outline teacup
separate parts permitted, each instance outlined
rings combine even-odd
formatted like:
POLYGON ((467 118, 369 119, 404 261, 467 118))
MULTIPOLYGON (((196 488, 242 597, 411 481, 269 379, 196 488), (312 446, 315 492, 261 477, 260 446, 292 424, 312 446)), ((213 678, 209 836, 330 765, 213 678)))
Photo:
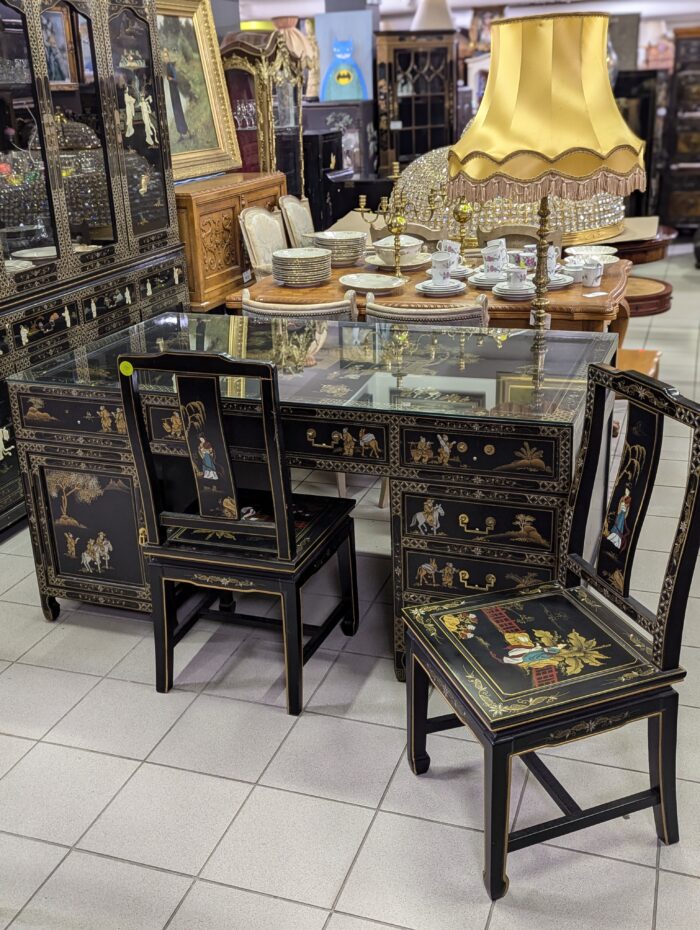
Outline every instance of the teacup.
POLYGON ((488 274, 493 274, 501 272, 507 263, 507 254, 504 256, 499 246, 488 246, 481 249, 484 267, 484 271, 488 274))
POLYGON ((433 284, 437 285, 447 283, 450 279, 450 270, 452 266, 454 258, 451 252, 441 251, 437 251, 432 254, 431 261, 431 275, 433 284))
POLYGON ((486 246, 489 248, 499 248, 504 264, 508 261, 508 257, 507 246, 505 238, 501 237, 487 241, 486 246))
POLYGON ((459 242, 444 239, 437 242, 437 251, 450 253, 453 257, 453 261, 452 265, 454 266, 458 264, 461 250, 459 242))
POLYGON ((577 261, 565 261, 564 273, 573 278, 574 283, 580 283, 582 279, 584 267, 583 262, 577 261))
POLYGON ((596 287, 600 285, 603 271, 603 264, 594 259, 587 259, 582 268, 582 282, 585 286, 592 287, 596 287))
POLYGON ((520 267, 526 269, 530 274, 536 270, 537 260, 536 251, 524 249, 517 252, 517 261, 520 267))
POLYGON ((505 270, 508 276, 508 287, 512 289, 524 289, 527 283, 527 269, 518 265, 510 264, 506 266, 505 270))

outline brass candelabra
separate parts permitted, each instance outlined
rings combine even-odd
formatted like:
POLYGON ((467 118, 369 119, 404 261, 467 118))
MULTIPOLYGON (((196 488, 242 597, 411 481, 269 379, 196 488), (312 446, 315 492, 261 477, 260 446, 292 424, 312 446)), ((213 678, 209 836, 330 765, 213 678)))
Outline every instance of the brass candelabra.
MULTIPOLYGON (((367 207, 365 194, 359 195, 358 206, 359 213, 372 229, 376 229, 376 225, 381 219, 394 240, 394 273, 396 277, 403 278, 401 271, 401 237, 408 224, 409 217, 418 218, 421 209, 417 201, 409 201, 407 193, 396 185, 400 175, 399 162, 393 162, 392 173, 388 177, 393 183, 391 198, 382 197, 376 211, 370 211, 367 207)), ((432 221, 441 199, 436 187, 428 192, 428 205, 430 210, 428 222, 432 221)), ((466 226, 460 225, 460 246, 463 253, 466 247, 465 243, 468 237, 466 226)), ((468 222, 470 210, 469 205, 460 203, 459 207, 465 207, 464 219, 458 218, 455 207, 455 216, 461 224, 468 222)))

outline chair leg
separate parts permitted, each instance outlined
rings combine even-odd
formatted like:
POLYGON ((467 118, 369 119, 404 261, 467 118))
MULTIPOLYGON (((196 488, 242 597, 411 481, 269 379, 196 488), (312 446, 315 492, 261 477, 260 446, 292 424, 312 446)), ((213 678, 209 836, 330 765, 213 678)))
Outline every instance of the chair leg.
POLYGON ((346 477, 345 473, 337 473, 336 476, 337 489, 339 498, 347 498, 347 492, 346 477))
POLYGON ((660 803, 653 808, 657 835, 661 841, 668 845, 678 842, 679 838, 676 791, 676 763, 678 694, 674 692, 665 702, 661 714, 650 717, 648 721, 648 744, 651 787, 660 789, 660 803))
POLYGON ((351 524, 346 538, 339 548, 337 553, 340 579, 341 597, 346 607, 346 613, 341 622, 341 630, 347 636, 354 636, 357 631, 359 622, 359 608, 357 583, 355 545, 354 536, 354 528, 351 524))
POLYGON ((430 679, 424 668, 420 665, 413 652, 411 641, 408 637, 407 642, 406 662, 407 674, 407 753, 409 765, 414 774, 419 775, 428 771, 430 764, 430 758, 426 751, 429 689, 430 679))
POLYGON ((291 584, 283 586, 282 592, 283 634, 287 700, 287 710, 290 715, 299 715, 303 705, 303 648, 300 589, 295 585, 291 584))
POLYGON ((159 570, 152 570, 150 576, 153 608, 152 612, 154 636, 156 675, 156 690, 161 693, 166 693, 172 688, 174 671, 174 645, 173 636, 177 620, 175 598, 174 584, 163 579, 159 570))
POLYGON ((504 896, 508 887, 508 880, 506 874, 506 864, 509 826, 510 756, 505 747, 485 745, 485 778, 484 789, 485 819, 485 856, 484 883, 491 899, 496 900, 504 896))
POLYGON ((389 478, 381 478, 380 493, 378 505, 379 508, 384 509, 389 506, 389 497, 390 495, 389 478))

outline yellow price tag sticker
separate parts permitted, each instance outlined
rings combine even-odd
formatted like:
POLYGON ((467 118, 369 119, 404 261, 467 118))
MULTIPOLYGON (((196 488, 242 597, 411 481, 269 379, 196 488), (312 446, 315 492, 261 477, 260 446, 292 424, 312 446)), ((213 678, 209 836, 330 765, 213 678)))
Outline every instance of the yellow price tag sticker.
POLYGON ((131 376, 134 372, 134 367, 130 362, 126 361, 122 361, 119 365, 119 369, 120 373, 126 376, 131 376))

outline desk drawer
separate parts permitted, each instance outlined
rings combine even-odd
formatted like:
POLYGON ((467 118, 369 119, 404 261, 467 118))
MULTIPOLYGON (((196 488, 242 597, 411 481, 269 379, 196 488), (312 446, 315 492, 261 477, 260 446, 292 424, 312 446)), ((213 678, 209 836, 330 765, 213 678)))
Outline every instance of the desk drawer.
MULTIPOLYGON (((555 579, 555 565, 548 566, 517 564, 463 554, 458 556, 430 549, 415 550, 404 548, 402 554, 403 593, 415 592, 422 595, 463 596, 481 595, 526 587, 555 579)), ((404 603, 410 602, 410 598, 404 597, 404 603)))
POLYGON ((349 460, 371 464, 387 464, 389 459, 388 425, 374 421, 369 414, 367 420, 343 421, 341 411, 337 420, 315 419, 311 417, 301 419, 283 417, 285 452, 294 457, 294 464, 303 463, 313 467, 318 460, 349 460))
POLYGON ((500 486, 549 487, 553 490, 558 489, 564 472, 562 468, 561 438, 556 429, 525 426, 504 426, 501 432, 491 431, 489 425, 476 422, 469 428, 450 429, 434 422, 423 425, 401 427, 400 444, 400 466, 415 469, 427 476, 448 473, 463 476, 473 484, 475 476, 491 477, 500 486))
POLYGON ((400 497, 395 508, 399 515, 401 536, 428 540, 428 544, 456 543, 461 546, 494 552, 505 551, 529 551, 552 555, 556 553, 561 512, 565 502, 563 498, 502 492, 471 490, 433 485, 423 485, 416 491, 416 484, 397 482, 391 492, 400 497))

